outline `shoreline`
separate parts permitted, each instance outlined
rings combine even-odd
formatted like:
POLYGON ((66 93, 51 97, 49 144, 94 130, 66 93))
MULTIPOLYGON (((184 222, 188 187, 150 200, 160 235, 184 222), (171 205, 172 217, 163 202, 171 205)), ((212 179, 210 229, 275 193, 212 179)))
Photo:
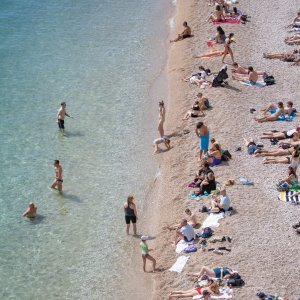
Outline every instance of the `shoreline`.
MULTIPOLYGON (((220 88, 200 90, 213 103, 213 110, 205 113, 204 121, 208 122, 213 136, 235 156, 226 166, 215 167, 217 181, 223 182, 229 178, 234 178, 237 182, 239 177, 248 174, 250 178, 255 179, 255 186, 250 188, 237 184, 227 189, 234 206, 238 213, 222 221, 220 226, 216 231, 216 235, 229 235, 233 236, 232 252, 221 257, 199 251, 191 256, 182 274, 175 274, 167 271, 178 257, 171 245, 174 236, 161 229, 166 223, 174 223, 183 217, 185 207, 197 211, 204 203, 187 199, 188 190, 184 186, 197 171, 197 141, 193 132, 196 122, 204 119, 199 118, 182 122, 181 118, 190 107, 198 90, 181 81, 182 78, 196 70, 196 67, 202 64, 216 72, 221 68, 220 58, 205 60, 192 59, 192 53, 208 51, 204 41, 215 33, 215 27, 205 21, 211 8, 204 2, 193 1, 189 2, 178 0, 176 9, 175 25, 171 30, 171 36, 182 31, 181 23, 186 20, 191 26, 195 37, 175 43, 169 48, 167 70, 169 92, 165 127, 167 135, 171 135, 173 150, 154 156, 159 165, 160 176, 156 178, 148 198, 155 199, 155 208, 150 215, 146 209, 147 218, 151 219, 151 232, 155 232, 156 240, 148 242, 159 250, 152 254, 157 259, 158 267, 162 267, 164 271, 153 275, 153 293, 151 299, 159 300, 165 298, 172 289, 191 289, 194 283, 186 276, 186 272, 197 271, 204 265, 214 266, 227 265, 239 271, 246 282, 245 288, 234 290, 234 299, 254 299, 256 291, 263 289, 266 293, 281 294, 292 297, 300 292, 295 280, 299 264, 292 262, 292 255, 285 252, 291 249, 296 252, 297 238, 293 234, 289 224, 297 220, 297 210, 285 203, 276 200, 277 192, 269 188, 285 171, 286 165, 258 166, 262 159, 254 159, 245 153, 242 136, 252 136, 258 139, 258 134, 271 128, 290 129, 291 124, 281 123, 260 125, 253 122, 253 115, 249 115, 249 109, 254 106, 257 110, 271 99, 280 95, 289 100, 300 96, 298 91, 284 80, 271 87, 267 87, 261 90, 253 90, 229 79, 230 84, 236 89, 235 91, 220 88), (234 153, 235 146, 242 146, 242 153, 234 153), (272 277, 275 273, 284 274, 285 278, 272 277), (236 119, 231 117, 231 113, 240 114, 236 119), (288 267, 284 268, 283 261, 289 261, 288 267), (183 134, 183 130, 190 130, 189 134, 183 134), (287 272, 291 268, 293 276, 287 272), (257 199, 258 192, 262 200, 257 199), (263 212, 270 212, 267 216, 263 212), (267 245, 271 245, 271 251, 267 245)), ((271 6, 266 3, 263 11, 253 20, 255 10, 259 7, 259 0, 251 3, 240 3, 236 5, 252 16, 252 23, 245 25, 224 25, 226 33, 235 32, 238 37, 238 46, 234 46, 234 55, 242 65, 252 65, 265 68, 278 79, 281 73, 287 74, 287 66, 278 62, 273 63, 262 58, 262 54, 268 47, 269 40, 263 43, 255 41, 255 33, 258 25, 262 27, 267 9, 272 10, 271 6), (254 51, 257 46, 262 51, 254 51), (251 44, 248 48, 241 46, 251 44), (250 38, 246 37, 245 32, 249 34, 250 38)), ((284 20, 273 29, 272 41, 281 49, 289 49, 284 43, 282 37, 285 33, 282 27, 284 20)), ((297 72, 295 67, 292 71, 292 79, 297 80, 297 72)), ((264 29, 263 38, 268 38, 269 31, 264 29)), ((204 215, 198 214, 201 224, 204 215)), ((292 9, 284 17, 290 18, 292 9)), ((289 0, 289 5, 297 3, 293 0, 289 0)), ((293 13, 297 10, 295 4, 293 13)), ((268 143, 264 141, 266 148, 268 143)))

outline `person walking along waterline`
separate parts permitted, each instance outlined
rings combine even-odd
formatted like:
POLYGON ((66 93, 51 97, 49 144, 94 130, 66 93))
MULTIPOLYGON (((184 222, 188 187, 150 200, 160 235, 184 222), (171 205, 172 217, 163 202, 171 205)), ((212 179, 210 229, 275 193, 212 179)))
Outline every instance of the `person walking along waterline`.
POLYGON ((164 137, 164 129, 163 125, 164 127, 165 118, 166 110, 165 112, 164 102, 162 101, 160 102, 159 103, 159 114, 158 131, 159 133, 161 138, 164 137))
POLYGON ((55 178, 55 179, 51 185, 50 188, 52 189, 56 189, 56 186, 59 192, 62 192, 62 185, 63 181, 62 176, 62 166, 60 164, 59 160, 54 160, 55 178))
POLYGON ((135 203, 133 201, 134 197, 130 195, 127 198, 127 202, 124 203, 125 220, 126 224, 126 233, 129 234, 130 224, 130 222, 132 222, 134 235, 137 235, 136 225, 137 217, 137 212, 135 203))
POLYGON ((72 117, 66 112, 65 107, 66 109, 66 102, 61 102, 61 106, 59 110, 58 109, 57 117, 57 121, 59 129, 63 131, 63 133, 65 128, 64 126, 64 122, 65 116, 70 117, 72 117))
POLYGON ((148 253, 151 251, 153 251, 153 249, 149 249, 146 240, 147 240, 147 236, 141 236, 140 248, 142 253, 143 265, 143 271, 146 272, 146 263, 147 259, 151 261, 152 261, 153 267, 152 273, 153 272, 155 272, 156 262, 156 260, 148 253))

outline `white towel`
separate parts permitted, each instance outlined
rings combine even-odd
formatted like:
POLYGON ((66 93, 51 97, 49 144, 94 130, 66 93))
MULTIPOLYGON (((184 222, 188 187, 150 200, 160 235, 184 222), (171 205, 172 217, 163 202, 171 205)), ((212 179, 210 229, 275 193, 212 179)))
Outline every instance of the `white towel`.
POLYGON ((169 270, 173 272, 181 273, 184 267, 187 262, 187 261, 189 258, 189 256, 179 256, 176 261, 173 265, 169 270))
POLYGON ((182 252, 182 251, 188 247, 189 243, 190 242, 185 242, 184 240, 180 240, 176 246, 176 253, 178 253, 178 254, 182 252))
POLYGON ((202 228, 209 227, 214 228, 219 227, 220 224, 217 222, 221 219, 224 218, 224 213, 222 212, 217 214, 215 213, 211 213, 202 224, 202 228))

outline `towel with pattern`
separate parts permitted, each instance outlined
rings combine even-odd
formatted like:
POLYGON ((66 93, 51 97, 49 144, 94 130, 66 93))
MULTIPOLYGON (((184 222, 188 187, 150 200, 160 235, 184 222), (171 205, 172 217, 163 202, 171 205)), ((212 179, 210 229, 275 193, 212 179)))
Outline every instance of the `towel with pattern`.
POLYGON ((300 204, 300 195, 292 196, 297 192, 288 190, 289 191, 284 191, 279 193, 278 198, 280 201, 285 202, 289 202, 293 204, 300 204))

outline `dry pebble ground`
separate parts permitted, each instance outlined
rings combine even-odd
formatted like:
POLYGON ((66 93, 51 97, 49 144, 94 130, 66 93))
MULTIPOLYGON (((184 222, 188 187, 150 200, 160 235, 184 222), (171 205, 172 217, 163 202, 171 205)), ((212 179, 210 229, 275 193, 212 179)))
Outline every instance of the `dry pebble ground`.
MULTIPOLYGON (((222 26, 227 33, 234 32, 236 36, 236 43, 233 47, 235 59, 240 65, 266 70, 276 78, 276 85, 259 89, 244 86, 230 78, 229 83, 232 88, 208 88, 201 90, 209 99, 213 109, 207 112, 204 118, 181 121, 182 117, 191 106, 199 89, 182 81, 183 78, 197 70, 198 66, 203 65, 216 73, 222 66, 220 57, 207 60, 193 59, 192 54, 207 52, 206 40, 215 34, 216 27, 206 22, 210 9, 206 1, 188 0, 180 0, 178 9, 175 32, 180 32, 182 22, 186 20, 192 26, 194 37, 174 44, 171 48, 168 69, 170 93, 167 114, 167 135, 172 136, 173 150, 155 156, 160 164, 161 174, 155 182, 156 198, 151 209, 158 222, 153 230, 156 234, 156 256, 160 265, 167 269, 154 275, 154 299, 166 299, 169 292, 176 289, 191 289, 194 285, 193 280, 186 276, 186 272, 197 271, 204 265, 212 266, 228 266, 239 271, 246 283, 245 287, 234 290, 234 299, 256 299, 255 293, 262 288, 265 292, 287 296, 292 300, 297 300, 300 296, 300 286, 298 282, 300 263, 299 254, 300 238, 290 226, 300 220, 300 207, 278 201, 274 184, 286 175, 287 165, 262 165, 262 159, 249 156, 244 146, 243 137, 252 137, 263 143, 266 149, 275 149, 268 140, 259 140, 262 132, 274 129, 281 130, 291 129, 298 125, 299 116, 293 123, 285 122, 271 122, 259 124, 254 121, 254 117, 258 116, 263 106, 270 101, 292 100, 300 111, 299 67, 288 68, 289 64, 276 60, 263 59, 263 52, 285 52, 293 49, 285 44, 283 40, 287 33, 286 27, 296 14, 299 2, 294 0, 276 1, 241 0, 237 7, 251 16, 251 21, 245 25, 226 24, 222 26), (236 184, 227 189, 236 213, 223 219, 215 235, 231 235, 232 243, 225 244, 233 251, 220 255, 199 251, 190 255, 189 261, 181 274, 172 273, 167 270, 175 262, 177 256, 171 244, 174 238, 172 233, 162 230, 163 224, 176 222, 184 216, 184 209, 188 207, 196 211, 205 204, 205 200, 196 201, 186 198, 189 191, 185 187, 186 183, 191 182, 197 170, 197 154, 198 140, 194 132, 195 124, 200 120, 204 120, 210 128, 211 135, 225 148, 233 154, 233 159, 229 162, 213 168, 218 182, 223 182, 228 179, 235 179, 236 184), (242 186, 237 183, 242 175, 254 181, 254 186, 242 186), (237 146, 242 146, 242 152, 233 152, 237 146), (253 115, 249 112, 251 108, 257 109, 253 115), (189 130, 189 134, 183 134, 184 130, 189 130)), ((201 223, 205 216, 199 213, 201 223)), ((225 61, 230 63, 229 56, 225 61)))

